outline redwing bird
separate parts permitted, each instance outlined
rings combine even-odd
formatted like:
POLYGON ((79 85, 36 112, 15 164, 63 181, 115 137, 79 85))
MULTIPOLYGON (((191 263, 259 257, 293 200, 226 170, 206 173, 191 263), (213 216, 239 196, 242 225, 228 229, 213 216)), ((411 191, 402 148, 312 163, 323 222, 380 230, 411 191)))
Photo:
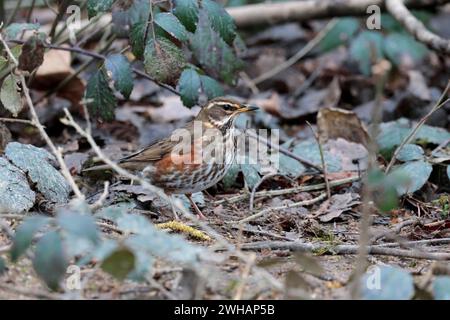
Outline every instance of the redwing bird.
MULTIPOLYGON (((191 194, 206 189, 214 185, 224 177, 234 160, 237 152, 235 122, 238 115, 244 112, 257 110, 257 108, 229 99, 217 98, 210 101, 204 106, 195 119, 188 123, 182 128, 176 130, 169 136, 137 152, 119 160, 118 164, 123 168, 135 172, 139 172, 152 184, 163 189, 167 194, 185 194, 199 217, 204 218, 200 210, 192 199, 191 194), (179 137, 184 138, 180 141, 179 137)), ((85 171, 108 169, 108 165, 101 165, 86 169, 85 171)))

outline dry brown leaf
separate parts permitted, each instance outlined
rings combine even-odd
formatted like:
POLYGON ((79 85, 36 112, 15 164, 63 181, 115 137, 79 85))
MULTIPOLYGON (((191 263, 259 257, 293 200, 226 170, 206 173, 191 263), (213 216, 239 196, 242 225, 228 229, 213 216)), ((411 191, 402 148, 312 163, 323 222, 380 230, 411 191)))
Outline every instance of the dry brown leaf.
MULTIPOLYGON (((44 63, 37 69, 34 80, 32 83, 31 87, 38 90, 47 90, 52 89, 59 85, 65 78, 73 74, 74 70, 71 66, 71 54, 67 51, 51 49, 44 54, 44 63)), ((82 79, 77 76, 75 76, 63 87, 57 92, 57 95, 68 100, 75 105, 79 105, 84 93, 85 83, 82 79)))
POLYGON ((321 222, 328 222, 340 216, 344 212, 350 210, 354 206, 360 204, 360 198, 359 194, 355 193, 347 193, 343 194, 337 194, 333 195, 330 199, 323 202, 317 211, 312 215, 319 218, 321 222))
POLYGON ((317 124, 321 138, 325 141, 332 139, 342 138, 346 140, 362 144, 367 148, 369 140, 369 135, 364 125, 354 112, 338 108, 322 108, 317 115, 317 124))
POLYGON ((346 172, 351 171, 361 171, 367 169, 368 161, 368 151, 362 144, 351 142, 341 138, 329 140, 326 144, 326 147, 331 155, 338 157, 341 161, 341 170, 346 172))

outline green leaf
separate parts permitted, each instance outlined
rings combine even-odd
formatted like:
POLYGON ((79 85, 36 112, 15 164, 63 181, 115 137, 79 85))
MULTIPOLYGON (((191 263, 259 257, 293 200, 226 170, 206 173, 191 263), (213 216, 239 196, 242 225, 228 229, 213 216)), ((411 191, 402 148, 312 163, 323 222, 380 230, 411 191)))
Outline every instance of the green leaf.
POLYGON ((238 164, 234 163, 233 163, 229 170, 227 172, 222 180, 225 189, 230 189, 228 188, 232 187, 236 180, 240 171, 240 167, 238 164))
POLYGON ((401 176, 408 177, 408 183, 400 184, 396 187, 398 195, 403 195, 408 193, 412 193, 422 188, 422 187, 428 180, 432 171, 432 165, 427 162, 420 160, 416 161, 412 161, 395 167, 389 175, 397 176, 401 176))
POLYGON ((181 49, 180 49, 170 41, 164 38, 158 38, 156 39, 150 39, 147 43, 144 54, 144 65, 146 73, 153 77, 160 82, 171 84, 175 84, 179 77, 186 63, 184 55, 181 49))
MULTIPOLYGON (((379 133, 376 139, 381 152, 386 156, 391 151, 405 139, 412 129, 413 123, 407 119, 402 118, 397 120, 380 124, 379 133)), ((411 143, 412 143, 418 140, 438 145, 450 139, 450 133, 446 130, 442 128, 432 127, 424 124, 418 131, 411 143)))
POLYGON ((409 180, 405 181, 401 179, 396 180, 397 176, 392 176, 388 177, 379 169, 373 169, 368 172, 368 185, 374 197, 374 201, 378 209, 382 212, 388 212, 398 207, 398 196, 396 187, 400 184, 404 182, 408 182, 409 180))
POLYGON ((194 106, 198 101, 200 94, 204 93, 209 100, 219 96, 223 96, 223 90, 220 84, 215 80, 207 76, 199 75, 195 69, 191 68, 188 68, 183 71, 179 80, 179 89, 181 94, 181 98, 185 106, 190 107, 194 106))
POLYGON ((181 41, 188 41, 188 33, 186 29, 177 18, 171 13, 159 13, 155 15, 155 23, 165 31, 175 38, 181 41))
POLYGON ((2 157, 0 157, 0 181, 5 182, 6 183, 0 183, 0 213, 22 213, 30 209, 34 205, 35 199, 35 194, 30 187, 26 175, 18 168, 2 157))
POLYGON ((201 84, 202 88, 202 92, 204 92, 208 99, 209 100, 214 99, 212 98, 218 97, 224 95, 224 92, 222 87, 219 82, 218 82, 214 79, 208 76, 202 75, 200 75, 201 84))
POLYGON ((397 267, 383 266, 376 266, 362 278, 360 284, 360 291, 362 299, 373 300, 408 300, 412 298, 414 294, 414 282, 412 276, 407 272, 397 267))
POLYGON ((26 71, 31 72, 38 68, 42 64, 44 60, 45 47, 44 46, 44 38, 41 34, 30 37, 25 43, 22 47, 21 53, 19 57, 19 64, 18 69, 26 71))
POLYGON ((357 62, 359 67, 360 72, 367 76, 371 75, 371 68, 373 60, 378 60, 384 57, 383 52, 383 43, 384 39, 382 34, 378 32, 372 31, 362 31, 356 38, 352 40, 350 47, 350 54, 351 58, 357 62))
POLYGON ((3 81, 2 86, 0 92, 0 99, 5 109, 9 111, 16 117, 23 107, 23 105, 20 93, 18 92, 19 88, 18 89, 17 83, 19 80, 17 76, 10 73, 3 81))
POLYGON ((12 23, 5 29, 5 33, 7 37, 7 38, 12 39, 16 38, 18 35, 22 33, 22 31, 29 30, 38 30, 41 24, 37 23, 12 23))
POLYGON ((406 62, 408 65, 411 61, 416 64, 422 60, 428 52, 426 46, 418 42, 410 35, 406 33, 391 33, 385 38, 384 43, 384 50, 385 54, 396 66, 400 66, 406 62))
MULTIPOLYGON (((129 25, 133 25, 139 22, 147 23, 148 16, 150 9, 150 2, 147 0, 134 0, 130 7, 126 10, 127 19, 129 24, 129 25)), ((152 9, 155 10, 155 8, 152 9)))
POLYGON ((107 57, 105 62, 105 66, 112 74, 112 78, 114 81, 114 86, 124 97, 128 99, 132 91, 133 87, 133 79, 131 66, 129 62, 125 56, 120 54, 112 54, 107 57))
POLYGON ((259 173, 260 167, 258 164, 253 164, 255 163, 250 162, 250 158, 246 155, 240 166, 244 179, 245 183, 251 191, 260 181, 262 179, 259 173))
POLYGON ((23 221, 17 229, 13 240, 13 244, 10 252, 12 261, 15 262, 24 254, 31 244, 35 234, 47 226, 50 220, 49 218, 42 216, 31 216, 23 221))
POLYGON ((319 43, 318 47, 321 52, 326 52, 331 50, 345 43, 355 34, 359 27, 359 21, 355 18, 341 18, 336 24, 319 43))
POLYGON ((176 17, 181 21, 188 31, 189 29, 190 33, 195 31, 198 18, 198 13, 199 9, 197 0, 173 0, 174 8, 173 12, 176 17))
POLYGON ((209 0, 202 0, 202 6, 206 11, 208 15, 209 19, 214 30, 220 34, 221 36, 228 44, 232 44, 233 41, 236 35, 236 27, 233 19, 228 13, 220 4, 215 1, 209 0))
POLYGON ((144 53, 144 48, 145 48, 144 44, 145 32, 147 23, 145 22, 140 22, 136 23, 131 26, 130 35, 130 42, 132 50, 132 53, 139 59, 143 57, 144 53))
MULTIPOLYGON (((319 146, 314 139, 313 139, 303 141, 296 145, 293 149, 293 153, 303 157, 317 165, 322 166, 319 146)), ((327 172, 339 172, 341 169, 341 159, 338 155, 333 155, 329 152, 323 149, 324 153, 324 160, 327 166, 327 172)))
POLYGON ((37 274, 45 281, 49 288, 54 290, 58 289, 61 280, 65 274, 68 263, 67 263, 63 248, 61 237, 57 231, 52 231, 43 236, 37 243, 33 262, 33 266, 37 274))
POLYGON ((188 107, 192 107, 197 103, 198 99, 201 89, 201 85, 200 76, 195 70, 191 68, 186 68, 183 72, 180 77, 179 82, 179 90, 181 95, 181 99, 184 105, 188 107))
POLYGON ((62 175, 50 162, 57 162, 54 156, 44 149, 35 147, 36 146, 23 144, 16 142, 10 142, 5 149, 5 156, 15 165, 26 172, 31 181, 35 183, 36 187, 45 198, 47 200, 53 203, 63 204, 67 202, 71 189, 68 183, 62 175))
POLYGON ((213 30, 206 11, 201 9, 199 16, 199 21, 197 27, 197 29, 191 39, 190 44, 193 54, 206 71, 214 77, 223 79, 227 83, 231 84, 232 83, 237 70, 242 67, 242 62, 234 55, 233 51, 220 36, 217 32, 213 30))
POLYGON ((405 144, 398 154, 396 158, 400 161, 405 162, 415 160, 420 160, 424 159, 424 152, 423 148, 417 145, 413 144, 405 144))
POLYGON ((6 263, 4 259, 0 256, 0 276, 4 273, 6 272, 6 263))
POLYGON ((88 15, 89 19, 95 16, 99 13, 106 12, 110 10, 115 0, 88 0, 87 3, 87 7, 88 15))
POLYGON ((134 253, 129 249, 124 247, 116 250, 111 254, 102 262, 101 267, 104 271, 110 274, 116 278, 120 280, 124 280, 129 273, 135 268, 135 261, 136 259, 134 253))
POLYGON ((83 214, 77 213, 66 210, 59 213, 57 217, 57 221, 60 227, 68 233, 77 238, 83 238, 88 240, 95 245, 100 239, 96 226, 94 218, 89 213, 83 214))
POLYGON ((115 116, 114 111, 117 102, 113 92, 109 86, 106 74, 103 68, 101 68, 94 73, 88 81, 85 94, 85 99, 87 102, 87 106, 91 115, 95 118, 99 118, 104 120, 109 121, 113 120, 115 116))
POLYGON ((450 300, 450 276, 436 276, 433 282, 433 294, 435 299, 438 300, 450 300))

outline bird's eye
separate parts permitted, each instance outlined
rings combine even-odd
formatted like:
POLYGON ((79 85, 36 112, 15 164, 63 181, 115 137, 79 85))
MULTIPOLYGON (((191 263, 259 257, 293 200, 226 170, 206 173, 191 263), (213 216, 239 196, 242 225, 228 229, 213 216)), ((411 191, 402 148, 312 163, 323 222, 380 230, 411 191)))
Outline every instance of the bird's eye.
POLYGON ((232 108, 232 106, 228 104, 224 105, 223 104, 223 109, 226 111, 230 111, 232 108))

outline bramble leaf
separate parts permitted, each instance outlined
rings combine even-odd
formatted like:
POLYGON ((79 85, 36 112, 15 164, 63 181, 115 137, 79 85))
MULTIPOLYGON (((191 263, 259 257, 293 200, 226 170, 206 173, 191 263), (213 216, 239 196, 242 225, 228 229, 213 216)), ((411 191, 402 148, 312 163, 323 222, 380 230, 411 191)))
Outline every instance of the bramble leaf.
POLYGON ((110 121, 114 119, 114 110, 116 106, 117 102, 113 92, 109 86, 107 77, 103 67, 94 73, 88 81, 85 94, 85 99, 87 102, 87 106, 90 113, 93 117, 102 119, 106 121, 110 121))
POLYGON ((190 46, 194 55, 199 62, 209 74, 216 78, 222 78, 227 83, 231 84, 238 69, 242 68, 242 62, 234 54, 232 50, 216 31, 214 31, 208 18, 208 14, 205 10, 201 10, 199 14, 199 19, 196 31, 195 32, 190 41, 190 46))
POLYGON ((16 82, 20 81, 16 75, 11 74, 4 78, 1 88, 0 93, 0 99, 5 109, 6 109, 12 113, 15 118, 23 107, 23 105, 20 93, 18 91, 19 89, 16 82))
POLYGON ((110 10, 115 0, 88 0, 87 3, 87 7, 88 15, 89 19, 95 16, 99 13, 106 12, 110 10))
POLYGON ((133 89, 133 79, 131 66, 129 62, 125 56, 121 54, 113 54, 108 56, 105 62, 105 66, 112 74, 112 78, 114 81, 114 86, 125 98, 129 98, 130 95, 133 89))
POLYGON ((184 55, 181 49, 180 49, 170 41, 164 38, 158 38, 156 39, 149 39, 145 48, 144 55, 144 65, 146 73, 153 77, 160 82, 171 84, 175 84, 179 77, 186 63, 184 55))
POLYGON ((175 38, 181 41, 186 41, 188 38, 188 33, 186 29, 175 16, 171 13, 159 13, 155 15, 155 23, 165 31, 175 38))
POLYGON ((13 240, 13 244, 10 252, 12 261, 15 262, 24 254, 31 244, 35 234, 43 228, 48 224, 50 220, 48 217, 40 216, 31 216, 23 221, 17 229, 13 240))
POLYGON ((33 266, 36 272, 46 283, 51 289, 55 290, 59 288, 60 281, 66 272, 66 270, 68 263, 65 256, 61 237, 58 232, 53 231, 44 235, 37 243, 33 262, 33 266))

